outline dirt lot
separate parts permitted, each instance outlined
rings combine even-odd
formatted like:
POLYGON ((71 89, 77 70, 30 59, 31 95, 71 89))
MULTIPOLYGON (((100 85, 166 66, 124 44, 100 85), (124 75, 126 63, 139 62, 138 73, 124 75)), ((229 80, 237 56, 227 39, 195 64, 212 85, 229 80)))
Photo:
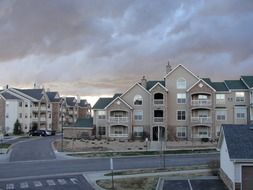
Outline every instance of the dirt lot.
MULTIPOLYGON (((64 151, 74 152, 107 151, 126 151, 130 150, 134 151, 143 150, 150 150, 155 148, 159 149, 160 146, 159 143, 153 143, 142 141, 118 141, 96 140, 77 140, 65 139, 64 142, 64 151)), ((204 143, 198 141, 194 142, 188 141, 167 141, 166 144, 166 149, 172 149, 191 148, 216 147, 216 143, 210 143, 212 142, 204 143)), ((59 145, 60 141, 59 140, 57 144, 56 142, 56 147, 60 147, 59 145)))

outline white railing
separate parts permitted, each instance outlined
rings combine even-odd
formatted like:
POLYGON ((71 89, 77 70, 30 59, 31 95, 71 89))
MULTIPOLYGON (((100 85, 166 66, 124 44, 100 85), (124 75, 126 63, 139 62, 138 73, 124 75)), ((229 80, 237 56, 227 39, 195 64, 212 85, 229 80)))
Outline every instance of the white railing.
POLYGON ((110 117, 109 120, 110 123, 117 123, 115 124, 124 123, 128 123, 129 122, 129 118, 127 117, 110 117))
POLYGON ((211 138, 210 134, 193 134, 193 138, 211 138))
POLYGON ((45 106, 41 106, 40 109, 40 111, 47 111, 47 107, 45 106))
POLYGON ((35 118, 34 116, 32 119, 33 122, 38 122, 38 117, 35 118))
POLYGON ((212 101, 210 100, 192 100, 191 102, 192 106, 210 106, 212 103, 212 101))
POLYGON ((39 109, 39 107, 37 105, 36 107, 32 107, 33 112, 34 111, 38 111, 39 109))
POLYGON ((128 137, 128 134, 109 134, 109 137, 120 137, 118 138, 123 137, 128 137))
POLYGON ((216 104, 225 104, 225 99, 216 99, 216 104))
POLYGON ((40 117, 40 121, 46 121, 46 117, 40 117))
POLYGON ((164 100, 162 99, 154 99, 154 105, 163 105, 164 104, 164 100))
POLYGON ((196 123, 204 124, 211 123, 212 123, 212 118, 210 117, 191 117, 191 122, 196 123))
POLYGON ((164 118, 162 117, 154 117, 154 121, 155 123, 159 123, 164 122, 164 118))

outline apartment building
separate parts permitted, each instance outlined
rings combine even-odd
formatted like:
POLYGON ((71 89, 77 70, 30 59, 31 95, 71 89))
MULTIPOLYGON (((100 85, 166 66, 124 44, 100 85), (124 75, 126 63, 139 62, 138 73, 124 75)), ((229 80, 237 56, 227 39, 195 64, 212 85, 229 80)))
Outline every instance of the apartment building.
POLYGON ((173 69, 167 64, 166 74, 163 80, 157 81, 149 81, 144 77, 130 88, 124 94, 115 94, 114 97, 106 98, 100 98, 93 107, 94 115, 94 124, 96 127, 96 134, 106 138, 117 138, 148 137, 153 141, 183 139, 200 139, 205 138, 212 139, 216 139, 219 134, 221 124, 247 124, 252 122, 253 107, 252 104, 252 96, 253 76, 243 76, 238 80, 227 80, 220 82, 213 82, 208 78, 200 78, 181 64, 173 69))

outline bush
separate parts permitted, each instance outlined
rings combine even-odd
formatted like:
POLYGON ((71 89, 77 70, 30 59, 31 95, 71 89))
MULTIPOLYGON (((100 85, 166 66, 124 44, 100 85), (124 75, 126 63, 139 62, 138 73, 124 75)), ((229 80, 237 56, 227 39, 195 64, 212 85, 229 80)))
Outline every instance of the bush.
POLYGON ((23 134, 22 127, 21 129, 21 125, 18 120, 19 119, 17 119, 14 125, 13 135, 14 134, 15 135, 19 135, 23 134))

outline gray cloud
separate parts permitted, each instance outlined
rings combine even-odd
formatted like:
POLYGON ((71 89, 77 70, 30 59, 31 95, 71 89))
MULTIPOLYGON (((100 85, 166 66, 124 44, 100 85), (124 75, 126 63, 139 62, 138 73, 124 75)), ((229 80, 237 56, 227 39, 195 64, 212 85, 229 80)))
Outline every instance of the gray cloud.
POLYGON ((211 77, 215 80, 222 80, 226 78, 238 78, 240 74, 252 74, 253 48, 252 36, 253 30, 252 24, 253 20, 253 3, 249 0, 242 1, 236 0, 208 0, 178 1, 156 0, 158 1, 134 0, 105 1, 97 0, 45 0, 41 1, 27 0, 22 1, 14 0, 2 0, 0 5, 0 80, 2 85, 9 84, 16 86, 24 86, 31 85, 36 81, 53 89, 57 89, 63 94, 75 94, 91 96, 111 94, 117 91, 121 92, 127 89, 144 75, 151 79, 162 79, 165 73, 165 66, 169 59, 173 66, 183 64, 198 75, 211 77))

